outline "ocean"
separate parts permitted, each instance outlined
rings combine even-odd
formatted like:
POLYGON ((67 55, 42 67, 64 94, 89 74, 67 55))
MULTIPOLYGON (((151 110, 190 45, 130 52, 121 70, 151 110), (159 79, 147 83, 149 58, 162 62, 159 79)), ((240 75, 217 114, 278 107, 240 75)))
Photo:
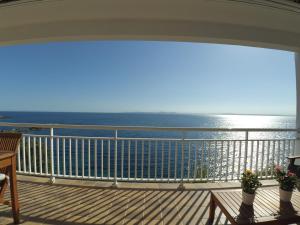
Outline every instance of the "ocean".
MULTIPOLYGON (((132 126, 147 126, 170 127, 197 127, 220 128, 295 128, 295 116, 281 116, 259 115, 235 115, 193 114, 160 113, 90 113, 56 112, 0 112, 0 122, 29 123, 56 124, 69 124, 92 125, 132 126)), ((61 134, 66 135, 72 135, 72 134, 92 136, 97 135, 99 131, 84 131, 60 130, 61 134)), ((138 133, 126 133, 126 135, 138 136, 138 133)), ((169 136, 174 136, 171 132, 169 136)), ((168 136, 168 134, 163 134, 163 136, 168 136)))

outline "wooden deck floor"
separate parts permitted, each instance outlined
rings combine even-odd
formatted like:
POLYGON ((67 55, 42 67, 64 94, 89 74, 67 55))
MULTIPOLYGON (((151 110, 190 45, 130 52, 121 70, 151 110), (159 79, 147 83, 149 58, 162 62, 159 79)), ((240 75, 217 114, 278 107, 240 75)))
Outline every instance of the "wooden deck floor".
MULTIPOLYGON (((119 189, 88 187, 57 185, 52 185, 23 181, 18 181, 21 209, 21 220, 22 224, 51 224, 70 225, 76 224, 80 225, 89 224, 207 224, 209 204, 209 191, 202 191, 188 190, 184 191, 168 190, 141 190, 119 189)), ((11 211, 8 206, 0 205, 0 225, 12 224, 11 211)), ((217 210, 216 224, 228 224, 224 216, 217 210)))

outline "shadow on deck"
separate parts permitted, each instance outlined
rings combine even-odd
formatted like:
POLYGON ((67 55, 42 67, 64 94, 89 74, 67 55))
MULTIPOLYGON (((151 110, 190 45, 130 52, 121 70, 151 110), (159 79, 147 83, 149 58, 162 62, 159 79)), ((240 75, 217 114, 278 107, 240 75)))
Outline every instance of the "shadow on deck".
MULTIPOLYGON (((120 189, 74 186, 60 184, 58 185, 50 185, 45 183, 26 181, 18 181, 19 199, 21 207, 21 221, 23 225, 36 224, 82 225, 89 224, 162 224, 166 225, 181 224, 207 224, 210 195, 208 190, 188 190, 182 191, 172 190, 120 189)), ((11 215, 11 210, 9 206, 0 205, 0 225, 14 224, 11 215)), ((217 209, 216 214, 215 224, 230 224, 223 215, 217 209)))

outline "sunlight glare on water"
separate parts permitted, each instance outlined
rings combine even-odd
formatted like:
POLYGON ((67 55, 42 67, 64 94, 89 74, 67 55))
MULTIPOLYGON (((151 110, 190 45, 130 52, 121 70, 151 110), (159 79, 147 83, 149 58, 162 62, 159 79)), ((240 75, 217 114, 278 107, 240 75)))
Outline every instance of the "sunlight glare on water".
POLYGON ((270 128, 274 126, 274 121, 276 124, 276 116, 275 118, 270 116, 247 115, 221 115, 220 117, 224 118, 224 127, 237 128, 270 128))
MULTIPOLYGON (((218 115, 219 123, 219 127, 226 128, 295 128, 295 118, 291 116, 291 117, 276 116, 252 115, 218 115)), ((294 137, 293 132, 249 132, 249 139, 273 139, 294 137)), ((222 135, 222 138, 231 139, 245 139, 245 132, 227 132, 222 135)))

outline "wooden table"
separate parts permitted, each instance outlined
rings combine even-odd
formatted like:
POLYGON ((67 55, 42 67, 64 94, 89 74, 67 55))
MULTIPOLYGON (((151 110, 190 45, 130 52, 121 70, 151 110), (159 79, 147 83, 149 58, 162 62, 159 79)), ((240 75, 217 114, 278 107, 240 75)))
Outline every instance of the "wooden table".
POLYGON ((279 187, 273 187, 271 188, 262 188, 258 190, 255 199, 253 206, 249 206, 242 204, 242 190, 232 190, 212 191, 211 194, 210 210, 209 215, 209 224, 212 224, 214 219, 215 211, 216 206, 218 206, 232 224, 288 224, 300 222, 300 194, 298 191, 294 191, 292 199, 290 203, 284 203, 279 200, 279 187))
MULTIPOLYGON (((17 188, 16 169, 16 154, 14 153, 2 153, 1 151, 0 156, 0 169, 3 168, 7 168, 8 170, 8 174, 10 178, 10 182, 11 200, 12 209, 13 213, 14 223, 17 224, 19 223, 19 206, 17 188)), ((3 199, 3 196, 0 196, 0 199, 3 199)))

